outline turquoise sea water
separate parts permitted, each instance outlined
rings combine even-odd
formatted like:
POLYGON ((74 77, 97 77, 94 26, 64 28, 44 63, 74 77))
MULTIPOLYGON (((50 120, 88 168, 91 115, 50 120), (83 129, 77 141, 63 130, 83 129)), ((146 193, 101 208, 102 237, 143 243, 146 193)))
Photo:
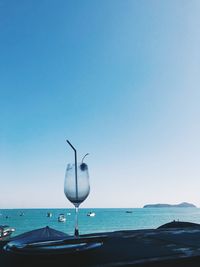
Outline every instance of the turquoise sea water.
MULTIPOLYGON (((175 220, 186 221, 200 223, 200 208, 150 208, 142 209, 144 208, 126 209, 101 209, 80 209, 79 216, 79 222, 80 234, 115 231, 118 230, 126 230, 143 229, 156 228, 165 223, 175 220), (87 213, 91 211, 96 213, 96 217, 88 217, 87 213), (125 211, 132 211, 132 213, 128 213, 125 211)), ((73 234, 74 220, 74 209, 24 209, 26 210, 18 209, 0 209, 0 225, 8 225, 15 228, 16 230, 13 236, 35 229, 44 227, 48 225, 53 228, 64 232, 68 234, 73 234), (66 216, 66 223, 58 222, 58 215, 63 212, 66 216), (47 212, 52 212, 53 216, 51 218, 47 217, 47 212), (23 216, 19 216, 21 212, 25 212, 23 216), (67 215, 67 213, 71 213, 71 215, 67 215)))

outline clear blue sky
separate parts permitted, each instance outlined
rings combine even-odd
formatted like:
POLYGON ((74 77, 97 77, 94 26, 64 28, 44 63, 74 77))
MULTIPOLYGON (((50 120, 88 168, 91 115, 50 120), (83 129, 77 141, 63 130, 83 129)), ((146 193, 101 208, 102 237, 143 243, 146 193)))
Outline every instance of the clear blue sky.
POLYGON ((91 194, 81 207, 140 207, 145 204, 157 202, 172 203, 187 201, 200 206, 200 74, 200 2, 196 0, 84 0, 71 1, 63 0, 0 0, 0 189, 0 208, 51 207, 73 207, 63 194, 64 175, 67 163, 73 161, 73 154, 65 141, 67 137, 77 148, 80 157, 89 152, 87 160, 90 172, 91 194))

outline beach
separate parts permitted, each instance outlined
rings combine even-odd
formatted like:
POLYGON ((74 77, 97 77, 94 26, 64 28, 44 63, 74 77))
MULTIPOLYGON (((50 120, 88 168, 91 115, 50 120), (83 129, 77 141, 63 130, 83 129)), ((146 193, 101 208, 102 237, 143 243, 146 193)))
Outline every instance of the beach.
MULTIPOLYGON (((59 255, 47 254, 49 255, 30 255, 7 253, 3 250, 3 246, 8 242, 1 242, 0 263, 0 267, 29 266, 33 267, 56 266, 88 266, 92 267, 103 266, 107 267, 112 266, 191 266, 199 266, 200 260, 200 227, 188 227, 190 228, 160 229, 153 229, 109 232, 109 233, 93 234, 94 240, 102 241, 102 246, 93 250, 71 253, 62 253, 59 255)), ((84 238, 91 237, 87 235, 83 235, 84 238)))

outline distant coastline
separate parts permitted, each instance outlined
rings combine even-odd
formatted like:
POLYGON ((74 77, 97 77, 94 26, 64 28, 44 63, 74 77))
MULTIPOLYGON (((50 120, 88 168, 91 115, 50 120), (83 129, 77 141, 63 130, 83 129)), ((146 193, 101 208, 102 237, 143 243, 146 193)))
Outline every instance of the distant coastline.
POLYGON ((183 202, 179 204, 159 204, 161 203, 155 204, 148 204, 143 206, 143 208, 165 208, 174 207, 181 208, 179 207, 184 208, 197 208, 194 204, 185 202, 183 202))

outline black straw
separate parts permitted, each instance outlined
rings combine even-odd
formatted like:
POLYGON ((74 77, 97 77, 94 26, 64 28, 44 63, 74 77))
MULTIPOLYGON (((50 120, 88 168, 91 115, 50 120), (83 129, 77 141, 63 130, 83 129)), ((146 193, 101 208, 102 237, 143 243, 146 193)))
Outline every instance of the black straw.
POLYGON ((67 140, 66 139, 67 142, 71 147, 74 151, 75 155, 75 178, 76 192, 76 200, 78 203, 78 187, 77 172, 77 152, 73 145, 67 140))

